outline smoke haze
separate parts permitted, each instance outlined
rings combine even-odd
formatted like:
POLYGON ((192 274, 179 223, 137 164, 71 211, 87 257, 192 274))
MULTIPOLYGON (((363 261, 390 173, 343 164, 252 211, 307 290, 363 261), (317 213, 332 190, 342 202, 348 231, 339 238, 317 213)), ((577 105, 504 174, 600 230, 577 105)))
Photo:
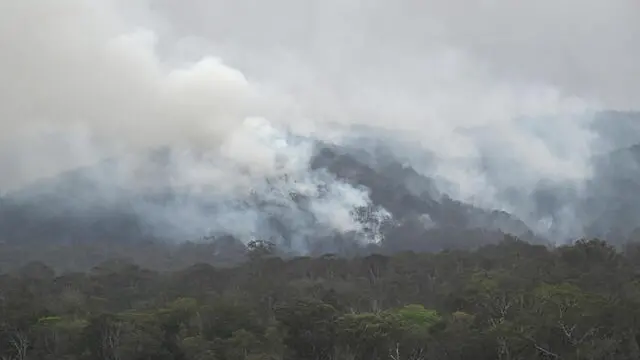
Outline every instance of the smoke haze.
POLYGON ((323 229, 359 233, 390 216, 385 209, 375 208, 375 223, 364 225, 354 219, 353 209, 374 208, 367 189, 353 186, 324 171, 309 169, 316 141, 347 145, 371 152, 363 137, 384 141, 397 158, 436 180, 440 192, 482 208, 503 210, 516 215, 537 232, 546 233, 554 220, 560 237, 581 234, 575 208, 562 209, 553 221, 538 213, 532 194, 539 186, 568 187, 579 196, 592 173, 592 155, 611 149, 612 143, 602 140, 592 127, 594 112, 603 109, 638 109, 640 102, 640 20, 640 6, 635 0, 597 1, 572 0, 517 3, 502 1, 388 1, 332 0, 212 1, 0 0, 0 192, 14 191, 41 179, 107 158, 121 158, 116 167, 93 178, 100 191, 171 186, 210 200, 206 211, 199 205, 177 201, 150 209, 147 203, 134 204, 135 211, 148 217, 156 230, 177 238, 219 230, 245 239, 265 232, 270 216, 277 212, 299 237, 297 248, 304 247, 302 239, 323 229), (161 170, 147 163, 146 153, 165 147, 172 149, 161 170), (309 201, 302 206, 290 194, 302 194, 309 201))

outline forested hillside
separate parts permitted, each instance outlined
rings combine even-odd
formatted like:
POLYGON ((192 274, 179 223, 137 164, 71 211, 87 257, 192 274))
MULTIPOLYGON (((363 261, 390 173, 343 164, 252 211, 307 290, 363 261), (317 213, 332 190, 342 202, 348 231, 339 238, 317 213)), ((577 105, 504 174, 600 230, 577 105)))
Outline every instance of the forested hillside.
POLYGON ((436 254, 406 252, 388 256, 376 254, 348 259, 329 255, 317 258, 301 257, 285 260, 274 255, 278 250, 266 242, 252 242, 244 264, 226 269, 201 263, 173 272, 154 272, 124 261, 108 261, 85 273, 56 274, 42 263, 31 263, 20 270, 0 277, 0 354, 5 359, 118 359, 122 360, 289 359, 293 360, 392 359, 639 359, 640 330, 640 247, 630 246, 620 253, 599 240, 585 241, 551 250, 507 237, 497 245, 486 246, 474 251, 447 251, 436 254))
MULTIPOLYGON (((170 150, 155 151, 143 158, 143 167, 154 187, 126 188, 132 181, 119 182, 116 175, 125 165, 113 159, 36 182, 0 197, 0 268, 12 268, 33 259, 70 270, 86 269, 111 256, 123 253, 151 266, 146 255, 174 251, 187 241, 211 240, 210 247, 229 247, 217 241, 246 244, 251 238, 268 239, 291 253, 317 255, 327 253, 358 254, 370 247, 386 253, 405 250, 430 251, 457 248, 470 249, 493 242, 505 232, 536 244, 566 243, 582 237, 598 237, 618 246, 637 239, 640 213, 640 146, 627 144, 639 139, 635 127, 639 120, 637 113, 603 114, 593 125, 605 150, 591 159, 593 174, 579 183, 539 182, 532 188, 503 188, 499 194, 506 210, 479 206, 452 197, 440 188, 435 173, 420 172, 393 153, 389 145, 374 139, 375 147, 360 140, 353 145, 335 146, 317 143, 308 164, 303 164, 304 178, 286 173, 276 178, 265 178, 243 193, 229 195, 219 189, 222 185, 207 184, 204 193, 196 183, 182 188, 170 184, 170 180, 188 170, 172 167, 170 150), (330 227, 323 218, 339 213, 357 228, 345 230, 330 227), (347 205, 354 195, 365 195, 366 201, 347 205), (75 253, 73 261, 58 261, 75 253), (304 194, 310 189, 317 191, 315 195, 304 194), (380 208, 389 216, 380 216, 380 208), (345 189, 353 193, 339 193, 345 189)), ((218 260, 234 262, 233 250, 225 255, 218 250, 218 260)), ((506 169, 491 170, 490 165, 486 173, 500 178, 506 169)), ((225 171, 207 163, 207 170, 225 171)))

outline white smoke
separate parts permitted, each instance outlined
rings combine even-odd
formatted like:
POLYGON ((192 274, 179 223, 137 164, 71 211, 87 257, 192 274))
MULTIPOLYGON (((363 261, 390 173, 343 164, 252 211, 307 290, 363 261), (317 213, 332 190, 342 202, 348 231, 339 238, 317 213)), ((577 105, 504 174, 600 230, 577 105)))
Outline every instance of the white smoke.
POLYGON ((87 157, 87 151, 98 151, 94 159, 119 149, 130 150, 181 142, 199 145, 216 143, 252 112, 254 89, 240 72, 211 57, 180 68, 168 68, 155 53, 155 34, 149 30, 131 29, 120 23, 117 12, 106 2, 66 0, 65 1, 4 1, 0 6, 2 11, 0 38, 3 54, 0 64, 3 80, 0 88, 2 129, 1 138, 3 159, 2 166, 12 166, 12 172, 3 172, 3 186, 14 186, 33 178, 75 166, 87 157), (61 135, 66 144, 88 141, 96 145, 83 151, 59 145, 61 135), (33 151, 33 145, 41 147, 41 151, 33 151), (92 138, 79 140, 86 135, 92 138))
MULTIPOLYGON (((0 11, 0 191, 14 190, 32 181, 110 156, 119 156, 164 146, 187 150, 173 153, 172 167, 163 174, 146 169, 133 158, 119 166, 113 180, 129 186, 175 186, 209 195, 228 205, 250 191, 290 209, 293 205, 286 195, 293 191, 315 199, 308 207, 313 219, 289 213, 300 232, 312 230, 314 221, 337 231, 361 231, 352 210, 369 205, 368 195, 329 176, 309 171, 310 143, 293 144, 284 135, 287 130, 313 139, 339 141, 334 136, 357 124, 373 127, 400 142, 419 145, 402 154, 419 170, 440 179, 440 188, 454 197, 485 207, 507 210, 536 225, 526 195, 515 202, 504 198, 504 191, 515 189, 525 194, 542 180, 578 186, 590 175, 590 157, 594 135, 588 129, 591 111, 606 106, 628 107, 639 102, 640 51, 631 45, 640 34, 636 1, 545 1, 515 5, 502 1, 423 1, 419 2, 286 0, 263 2, 217 0, 213 1, 1 0, 0 11), (425 150, 435 154, 436 163, 424 164, 419 157, 425 150), (326 187, 326 194, 317 194, 319 184, 326 187)), ((174 228, 214 228, 246 236, 260 231, 264 221, 254 205, 219 212, 214 221, 189 203, 178 210, 158 217, 158 223, 172 222, 174 228)))
MULTIPOLYGON (((166 185, 178 192, 178 198, 161 204, 146 202, 138 206, 137 211, 153 223, 155 230, 162 228, 164 235, 197 237, 206 234, 222 235, 231 234, 240 239, 267 237, 282 242, 286 241, 293 250, 306 252, 309 241, 322 236, 331 236, 334 232, 355 234, 362 242, 377 241, 377 232, 370 233, 367 227, 381 223, 391 216, 383 209, 373 208, 368 221, 359 221, 356 210, 371 208, 367 191, 342 182, 323 170, 310 170, 309 165, 313 152, 313 140, 306 138, 293 138, 275 128, 262 118, 249 118, 222 143, 218 152, 196 154, 189 150, 170 152, 168 161, 160 166, 162 175, 152 173, 150 182, 144 184, 145 190, 158 183, 158 178, 170 182, 166 185), (283 221, 289 233, 284 240, 273 221, 283 221)), ((124 179, 123 186, 139 183, 140 177, 136 174, 136 179, 124 179)), ((134 168, 139 169, 146 164, 137 164, 134 168)))

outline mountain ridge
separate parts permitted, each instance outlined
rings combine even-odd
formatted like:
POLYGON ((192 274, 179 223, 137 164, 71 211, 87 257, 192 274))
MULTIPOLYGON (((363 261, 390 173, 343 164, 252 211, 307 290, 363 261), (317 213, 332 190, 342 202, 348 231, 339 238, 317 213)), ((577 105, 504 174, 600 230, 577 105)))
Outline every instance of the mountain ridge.
MULTIPOLYGON (((500 234, 511 234, 531 242, 549 244, 557 241, 537 232, 523 220, 505 210, 478 207, 453 198, 439 190, 435 179, 419 172, 380 145, 379 149, 383 154, 376 162, 375 154, 351 145, 339 145, 316 142, 307 168, 317 179, 305 185, 319 187, 305 195, 305 187, 295 183, 300 179, 276 178, 264 182, 260 191, 267 191, 267 195, 222 198, 166 185, 162 178, 170 164, 171 148, 159 149, 150 153, 147 162, 152 165, 151 178, 163 185, 151 191, 130 190, 109 178, 118 173, 119 159, 108 159, 96 165, 72 170, 50 179, 44 179, 13 193, 0 197, 0 235, 5 243, 35 242, 68 243, 97 241, 130 242, 150 240, 181 242, 189 239, 231 236, 239 237, 224 230, 239 220, 255 221, 254 235, 247 235, 242 242, 256 236, 270 239, 297 252, 307 253, 317 249, 327 252, 335 251, 331 245, 318 245, 322 242, 353 242, 360 247, 372 242, 390 251, 401 249, 440 250, 448 247, 481 245, 491 233, 496 240, 500 234), (370 200, 369 204, 354 205, 355 221, 360 227, 340 232, 327 229, 318 219, 318 214, 331 216, 329 208, 317 208, 327 204, 320 185, 327 181, 337 181, 338 191, 330 201, 340 201, 340 186, 347 186, 349 191, 365 192, 370 200), (200 227, 184 233, 167 231, 177 223, 187 229, 192 214, 197 215, 200 227), (215 222, 223 231, 207 232, 207 221, 215 222), (388 218, 381 217, 381 209, 390 213, 388 218), (218 215, 229 219, 218 221, 218 215), (179 213, 177 220, 170 217, 179 213)), ((640 154, 639 142, 598 155, 593 160, 594 176, 586 181, 581 194, 572 188, 539 185, 532 195, 537 213, 552 220, 549 234, 553 234, 554 221, 568 211, 575 217, 574 237, 610 237, 612 242, 625 242, 636 232, 640 218, 640 194, 640 154)), ((609 135, 628 131, 637 126, 631 113, 618 113, 626 122, 620 125, 623 130, 611 130, 602 136, 602 142, 616 143, 609 135)), ((606 128, 605 120, 611 122, 613 118, 600 115, 593 128, 606 128)))

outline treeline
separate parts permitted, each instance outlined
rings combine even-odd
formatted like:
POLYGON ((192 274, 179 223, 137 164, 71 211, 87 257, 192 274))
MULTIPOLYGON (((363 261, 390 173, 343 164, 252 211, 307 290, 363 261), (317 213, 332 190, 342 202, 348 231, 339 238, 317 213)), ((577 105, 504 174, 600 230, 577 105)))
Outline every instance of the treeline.
MULTIPOLYGON (((106 234, 77 241, 61 241, 46 236, 27 238, 5 236, 0 229, 0 273, 14 271, 30 263, 39 262, 51 267, 58 273, 73 272, 85 272, 110 259, 121 259, 151 270, 164 271, 177 271, 198 263, 207 263, 219 267, 237 266, 246 260, 248 249, 244 242, 232 236, 208 237, 183 241, 161 241, 153 238, 123 239, 106 234), (2 241, 3 235, 11 240, 2 241)), ((437 228, 427 230, 410 222, 393 228, 380 243, 363 244, 347 235, 309 239, 306 244, 307 255, 317 257, 330 253, 346 257, 365 257, 372 254, 381 254, 390 255, 404 251, 427 252, 439 252, 446 249, 451 250, 457 249, 472 250, 485 245, 498 243, 504 236, 503 232, 479 229, 437 228)), ((285 243, 278 246, 277 254, 285 259, 298 255, 285 243)), ((48 232, 55 232, 55 228, 50 228, 48 232)), ((526 238, 527 242, 532 242, 532 238, 526 238)))
POLYGON ((508 238, 500 243, 471 251, 446 251, 438 253, 403 253, 350 258, 331 256, 280 259, 270 243, 252 242, 247 261, 235 267, 217 267, 201 263, 179 271, 161 272, 147 270, 129 262, 113 260, 84 273, 58 274, 40 262, 0 276, 0 359, 103 360, 246 360, 289 359, 293 360, 546 359, 640 359, 640 247, 632 244, 620 252, 601 241, 591 240, 552 249, 508 238))

